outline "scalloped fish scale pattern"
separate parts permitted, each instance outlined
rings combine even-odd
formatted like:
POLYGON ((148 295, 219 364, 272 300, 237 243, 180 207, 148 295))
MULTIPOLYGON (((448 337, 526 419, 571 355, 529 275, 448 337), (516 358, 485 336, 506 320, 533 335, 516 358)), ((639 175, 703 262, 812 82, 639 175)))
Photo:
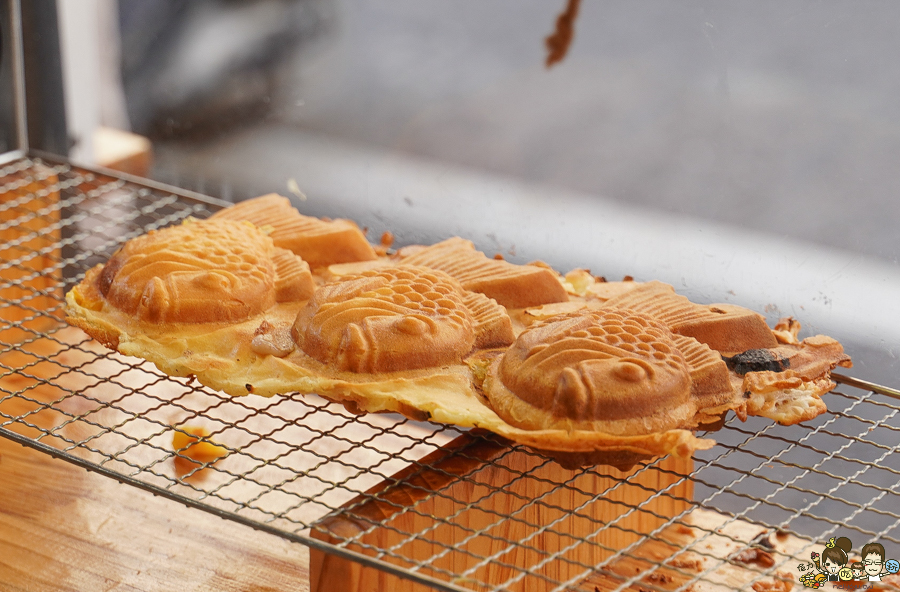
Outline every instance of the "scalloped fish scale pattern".
POLYGON ((248 223, 223 221, 194 221, 135 238, 114 255, 104 269, 99 282, 101 291, 117 309, 136 315, 141 320, 157 323, 168 322, 192 322, 239 321, 261 312, 273 304, 274 268, 270 257, 273 249, 272 240, 248 223))
MULTIPOLYGON (((596 323, 583 328, 576 325, 569 330, 554 332, 545 343, 548 345, 566 340, 565 348, 579 347, 572 340, 584 340, 580 347, 592 348, 597 344, 608 346, 599 350, 610 357, 642 356, 675 369, 682 369, 684 365, 684 358, 675 348, 669 332, 664 326, 642 315, 632 315, 625 311, 592 311, 586 314, 575 313, 573 318, 591 318, 596 323)), ((541 325, 552 325, 558 316, 541 322, 541 325)))
POLYGON ((508 421, 520 423, 518 416, 528 415, 528 411, 520 411, 523 404, 549 414, 545 421, 554 424, 571 421, 579 423, 627 419, 634 413, 652 415, 684 405, 690 392, 689 369, 666 327, 654 319, 633 311, 610 310, 582 311, 555 316, 535 324, 520 335, 516 342, 502 357, 498 369, 503 388, 489 386, 488 395, 501 415, 508 421), (510 395, 521 400, 521 404, 509 399, 510 395))
POLYGON ((303 311, 299 314, 294 326, 295 338, 307 354, 342 371, 372 373, 415 369, 457 363, 471 350, 475 342, 475 332, 472 314, 463 303, 460 289, 452 279, 444 274, 423 268, 398 267, 380 269, 344 277, 319 289, 303 311))

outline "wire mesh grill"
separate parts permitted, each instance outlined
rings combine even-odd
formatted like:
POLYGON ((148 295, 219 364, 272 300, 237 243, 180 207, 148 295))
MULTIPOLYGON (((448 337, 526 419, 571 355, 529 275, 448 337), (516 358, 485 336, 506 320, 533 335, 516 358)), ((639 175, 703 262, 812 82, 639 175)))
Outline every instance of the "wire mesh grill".
POLYGON ((104 261, 129 238, 191 217, 204 218, 220 207, 213 200, 61 164, 25 158, 0 168, 0 434, 145 489, 327 552, 316 561, 321 590, 335 575, 331 561, 347 561, 403 576, 404 580, 447 590, 781 590, 801 576, 799 565, 832 536, 848 536, 858 549, 868 541, 882 542, 891 558, 900 553, 900 408, 887 397, 847 386, 826 396, 829 412, 806 424, 786 427, 753 417, 743 423, 732 417, 712 435, 719 444, 690 460, 658 459, 625 471, 604 467, 568 471, 538 453, 476 431, 466 432, 386 414, 357 416, 314 395, 232 398, 186 380, 169 378, 147 363, 109 352, 63 322, 63 295, 91 266, 104 261), (175 449, 173 437, 193 427, 202 427, 227 454, 215 462, 199 462, 186 448, 175 449))

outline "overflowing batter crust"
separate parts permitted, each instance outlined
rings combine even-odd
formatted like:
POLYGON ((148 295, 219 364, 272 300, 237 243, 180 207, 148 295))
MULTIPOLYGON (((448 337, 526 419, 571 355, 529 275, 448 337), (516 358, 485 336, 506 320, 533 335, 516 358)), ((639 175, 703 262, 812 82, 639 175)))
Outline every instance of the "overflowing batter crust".
POLYGON ((518 443, 548 452, 566 465, 601 463, 621 465, 669 453, 685 456, 714 444, 693 434, 698 427, 712 425, 731 409, 740 417, 763 415, 786 425, 808 420, 826 410, 820 396, 835 386, 828 376, 835 365, 851 365, 838 342, 821 335, 797 341, 798 323, 785 320, 772 331, 759 314, 733 305, 694 304, 661 282, 604 282, 578 270, 563 277, 544 264, 518 265, 489 258, 461 238, 429 246, 407 247, 390 256, 378 256, 355 223, 303 217, 282 197, 269 195, 223 211, 206 221, 193 220, 130 240, 105 265, 95 266, 67 296, 69 320, 112 349, 152 361, 167 375, 192 376, 206 385, 233 395, 315 392, 356 412, 398 412, 415 419, 487 429, 518 443))

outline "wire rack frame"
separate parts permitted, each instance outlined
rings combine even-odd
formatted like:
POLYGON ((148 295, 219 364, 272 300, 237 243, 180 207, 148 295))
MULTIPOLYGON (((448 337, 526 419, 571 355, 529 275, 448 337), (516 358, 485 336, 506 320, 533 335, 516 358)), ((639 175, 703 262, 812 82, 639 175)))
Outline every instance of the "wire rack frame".
POLYGON ((718 444, 689 461, 655 459, 624 472, 604 466, 568 471, 535 451, 510 444, 488 434, 410 420, 396 415, 357 415, 314 395, 232 398, 187 380, 168 378, 150 364, 110 352, 63 322, 63 294, 94 265, 103 262, 128 239, 191 217, 204 218, 225 204, 209 198, 106 171, 96 172, 47 159, 21 158, 0 169, 0 435, 152 493, 312 547, 321 590, 334 575, 333 561, 345 561, 359 569, 399 576, 402 582, 445 590, 778 590, 799 578, 798 564, 832 536, 849 536, 858 546, 876 539, 895 555, 900 549, 900 410, 887 388, 855 381, 826 396, 829 412, 808 423, 785 427, 754 417, 743 423, 732 416, 713 434, 718 444), (175 435, 199 426, 209 435, 201 439, 226 451, 223 459, 201 463, 186 448, 174 449, 175 435))

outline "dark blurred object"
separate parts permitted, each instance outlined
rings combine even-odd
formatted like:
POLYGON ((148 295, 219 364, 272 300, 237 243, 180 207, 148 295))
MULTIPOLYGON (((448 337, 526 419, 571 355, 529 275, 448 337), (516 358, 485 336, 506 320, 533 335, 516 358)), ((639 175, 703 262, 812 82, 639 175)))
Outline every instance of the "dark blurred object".
POLYGON ((17 137, 15 103, 15 90, 13 80, 11 18, 10 3, 3 3, 0 7, 0 90, 0 142, 0 154, 17 148, 17 137))
POLYGON ((215 134, 239 124, 257 120, 266 114, 277 85, 280 65, 302 44, 317 37, 325 29, 331 13, 329 0, 119 0, 119 8, 123 63, 123 79, 130 120, 134 131, 152 138, 215 134))
POLYGON ((58 21, 55 0, 35 0, 22 3, 23 56, 25 76, 28 141, 30 147, 66 156, 70 146, 66 124, 58 21))
POLYGON ((21 22, 17 24, 11 3, 1 3, 0 12, 0 89, 0 152, 26 147, 25 141, 30 147, 62 155, 68 155, 69 142, 67 137, 56 5, 55 0, 35 0, 21 3, 21 22), (22 58, 24 89, 17 87, 15 57, 13 49, 16 33, 13 29, 18 25, 23 47, 22 58), (25 111, 27 115, 27 137, 19 137, 17 106, 15 97, 23 90, 25 97, 25 111))

